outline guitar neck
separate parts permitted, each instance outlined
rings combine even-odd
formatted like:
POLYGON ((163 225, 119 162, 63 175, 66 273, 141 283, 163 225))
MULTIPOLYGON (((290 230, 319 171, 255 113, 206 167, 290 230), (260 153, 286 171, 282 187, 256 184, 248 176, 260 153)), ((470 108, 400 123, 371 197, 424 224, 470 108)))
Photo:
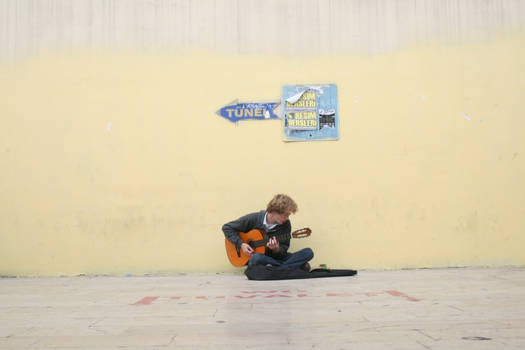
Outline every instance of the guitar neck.
POLYGON ((284 240, 289 240, 292 238, 291 233, 287 233, 273 234, 269 232, 266 233, 264 245, 268 242, 270 236, 272 237, 276 237, 279 242, 283 241, 284 240))
POLYGON ((260 231, 262 235, 262 239, 252 241, 249 243, 252 247, 256 248, 254 247, 266 246, 269 240, 269 237, 276 237, 278 241, 289 239, 292 237, 290 233, 287 233, 273 234, 263 230, 258 230, 260 231))
POLYGON ((278 238, 276 239, 280 240, 279 241, 287 239, 291 239, 292 237, 290 233, 281 233, 279 234, 272 235, 278 238))

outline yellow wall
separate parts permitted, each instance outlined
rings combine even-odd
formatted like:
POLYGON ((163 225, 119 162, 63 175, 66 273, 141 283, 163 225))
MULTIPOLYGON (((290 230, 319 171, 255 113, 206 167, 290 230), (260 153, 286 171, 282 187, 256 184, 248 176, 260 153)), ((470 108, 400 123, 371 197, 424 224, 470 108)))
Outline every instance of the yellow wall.
POLYGON ((374 56, 300 57, 221 55, 208 52, 193 52, 182 55, 97 52, 43 55, 22 62, 1 64, 0 194, 0 275, 56 275, 233 271, 224 255, 221 224, 245 213, 262 209, 274 193, 286 192, 297 200, 300 210, 292 219, 293 228, 312 227, 312 237, 294 242, 291 250, 311 245, 316 254, 312 265, 325 263, 332 267, 362 268, 392 268, 473 265, 524 265, 525 189, 524 36, 475 45, 415 47, 388 54, 374 56), (335 82, 339 87, 340 141, 283 143, 280 121, 249 121, 232 124, 214 113, 233 98, 252 100, 279 99, 283 84, 335 82))

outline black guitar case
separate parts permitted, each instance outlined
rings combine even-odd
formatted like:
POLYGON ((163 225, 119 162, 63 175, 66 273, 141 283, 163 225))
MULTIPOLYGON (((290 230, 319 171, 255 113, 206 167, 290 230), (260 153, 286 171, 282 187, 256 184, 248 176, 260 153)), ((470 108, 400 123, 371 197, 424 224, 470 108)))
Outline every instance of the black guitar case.
POLYGON ((272 266, 257 265, 253 266, 249 266, 244 272, 249 280, 272 280, 295 279, 317 278, 330 277, 338 277, 353 276, 357 274, 357 271, 353 270, 333 269, 315 269, 307 272, 299 268, 292 268, 280 266, 272 266))

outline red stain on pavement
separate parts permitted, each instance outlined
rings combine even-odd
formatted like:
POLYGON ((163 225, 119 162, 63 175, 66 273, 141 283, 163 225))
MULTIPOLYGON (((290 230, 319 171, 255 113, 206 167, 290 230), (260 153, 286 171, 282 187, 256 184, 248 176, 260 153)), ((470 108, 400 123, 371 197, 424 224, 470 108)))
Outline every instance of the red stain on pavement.
MULTIPOLYGON (((396 290, 392 290, 373 292, 347 293, 340 293, 334 292, 317 295, 311 295, 301 289, 298 294, 294 294, 289 290, 258 290, 256 291, 240 291, 244 294, 236 295, 232 295, 232 297, 239 299, 270 298, 302 298, 309 297, 313 298, 326 297, 356 297, 360 295, 364 295, 368 297, 373 297, 386 294, 396 297, 400 297, 408 301, 417 302, 423 300, 412 297, 402 292, 396 290)), ((221 299, 229 298, 229 296, 221 295, 212 296, 198 295, 189 295, 187 296, 173 296, 169 297, 147 296, 131 305, 139 306, 150 305, 158 299, 167 300, 196 299, 200 300, 221 299)))
POLYGON ((400 297, 402 297, 410 301, 416 301, 414 302, 421 301, 421 299, 414 298, 407 295, 401 292, 393 290, 389 290, 391 291, 385 291, 389 294, 393 296, 400 297))
POLYGON ((143 305, 151 305, 153 301, 157 300, 160 297, 156 296, 147 296, 133 304, 131 305, 138 305, 136 306, 143 305))

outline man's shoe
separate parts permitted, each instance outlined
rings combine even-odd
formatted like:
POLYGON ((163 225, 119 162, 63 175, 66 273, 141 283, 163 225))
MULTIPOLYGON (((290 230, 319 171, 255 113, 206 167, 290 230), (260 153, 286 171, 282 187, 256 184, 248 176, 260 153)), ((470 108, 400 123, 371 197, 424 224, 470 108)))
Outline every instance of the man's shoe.
POLYGON ((301 269, 306 272, 310 272, 311 268, 309 263, 307 262, 301 266, 300 269, 301 269))

